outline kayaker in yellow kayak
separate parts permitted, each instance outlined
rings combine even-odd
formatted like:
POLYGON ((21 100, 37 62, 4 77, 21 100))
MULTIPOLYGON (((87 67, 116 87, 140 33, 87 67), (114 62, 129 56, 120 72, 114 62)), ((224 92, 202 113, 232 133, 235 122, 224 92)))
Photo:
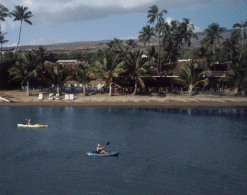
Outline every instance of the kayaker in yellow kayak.
POLYGON ((97 153, 101 153, 110 154, 104 150, 103 150, 106 146, 107 145, 103 146, 100 146, 102 145, 98 144, 96 149, 97 153))

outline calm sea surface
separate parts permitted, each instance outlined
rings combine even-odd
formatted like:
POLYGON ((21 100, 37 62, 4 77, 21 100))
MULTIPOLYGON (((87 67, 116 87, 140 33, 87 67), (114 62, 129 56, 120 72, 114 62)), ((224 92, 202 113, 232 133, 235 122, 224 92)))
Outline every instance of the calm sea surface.
POLYGON ((247 109, 203 109, 181 110, 129 109, 85 107, 0 107, 0 194, 23 195, 50 194, 101 194, 163 194, 228 194, 245 195, 247 191, 247 109), (87 156, 86 152, 95 150, 97 143, 104 144, 110 141, 110 145, 105 148, 109 151, 119 151, 119 157, 97 157, 87 156), (34 123, 50 125, 48 129, 23 129, 17 128, 17 124, 26 124, 25 118, 31 118, 34 123))

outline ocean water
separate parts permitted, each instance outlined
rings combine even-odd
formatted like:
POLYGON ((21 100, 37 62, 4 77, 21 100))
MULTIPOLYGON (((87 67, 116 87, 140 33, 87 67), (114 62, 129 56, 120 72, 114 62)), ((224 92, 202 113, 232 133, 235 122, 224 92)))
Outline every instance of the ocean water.
POLYGON ((241 109, 139 109, 135 108, 131 109, 83 107, 0 107, 0 194, 28 195, 41 194, 136 194, 235 194, 247 194, 247 109, 241 109), (95 150, 98 143, 103 145, 109 141, 111 142, 105 149, 109 151, 119 151, 119 157, 97 157, 87 156, 86 152, 95 150), (47 129, 28 129, 18 128, 16 124, 25 124, 30 117, 34 123, 50 125, 47 129))

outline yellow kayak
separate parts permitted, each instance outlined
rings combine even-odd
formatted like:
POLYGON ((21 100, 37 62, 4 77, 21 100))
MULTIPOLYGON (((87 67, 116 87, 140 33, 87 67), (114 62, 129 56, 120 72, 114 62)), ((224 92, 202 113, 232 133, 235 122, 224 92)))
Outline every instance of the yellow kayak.
POLYGON ((18 127, 25 128, 48 128, 48 125, 35 124, 31 125, 25 124, 17 124, 18 127))

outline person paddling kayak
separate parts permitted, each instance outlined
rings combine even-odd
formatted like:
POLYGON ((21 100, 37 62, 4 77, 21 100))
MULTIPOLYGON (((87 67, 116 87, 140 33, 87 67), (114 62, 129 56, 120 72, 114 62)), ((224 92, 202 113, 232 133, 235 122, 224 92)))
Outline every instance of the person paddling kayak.
POLYGON ((32 125, 31 120, 30 118, 28 121, 28 125, 32 125))
MULTIPOLYGON (((105 146, 101 146, 100 144, 98 144, 96 149, 97 153, 105 153, 105 154, 110 154, 104 150, 103 150, 106 147, 106 145, 105 146)), ((107 145, 109 145, 107 144, 107 145)))

